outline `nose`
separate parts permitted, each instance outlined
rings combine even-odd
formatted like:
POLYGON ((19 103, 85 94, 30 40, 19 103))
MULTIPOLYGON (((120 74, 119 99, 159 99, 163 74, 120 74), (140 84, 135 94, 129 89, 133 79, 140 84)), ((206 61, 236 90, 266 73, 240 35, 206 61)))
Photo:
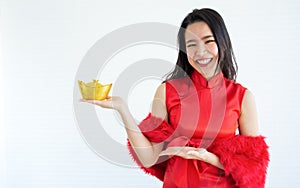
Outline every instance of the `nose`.
POLYGON ((204 43, 200 42, 196 51, 196 54, 195 55, 203 56, 207 51, 206 47, 204 43))

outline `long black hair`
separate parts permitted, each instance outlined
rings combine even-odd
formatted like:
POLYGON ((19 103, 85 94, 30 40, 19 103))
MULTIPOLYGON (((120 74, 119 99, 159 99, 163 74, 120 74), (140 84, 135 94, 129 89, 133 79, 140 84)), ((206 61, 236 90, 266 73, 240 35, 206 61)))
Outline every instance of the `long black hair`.
POLYGON ((188 26, 193 23, 203 21, 208 25, 212 32, 215 40, 218 47, 218 63, 225 78, 236 81, 237 71, 237 65, 236 60, 234 55, 230 38, 226 27, 224 21, 219 13, 214 10, 207 8, 201 9, 195 9, 185 17, 182 23, 178 33, 178 40, 179 50, 177 62, 174 70, 168 74, 165 81, 173 79, 178 78, 184 77, 191 74, 195 69, 189 64, 186 52, 185 35, 185 31, 188 26))

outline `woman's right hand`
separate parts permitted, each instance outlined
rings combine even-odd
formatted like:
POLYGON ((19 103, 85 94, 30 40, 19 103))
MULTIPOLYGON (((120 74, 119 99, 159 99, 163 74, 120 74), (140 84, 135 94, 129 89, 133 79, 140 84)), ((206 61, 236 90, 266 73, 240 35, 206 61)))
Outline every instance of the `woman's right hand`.
POLYGON ((110 96, 105 99, 103 100, 90 100, 82 99, 79 101, 84 102, 85 102, 97 105, 104 108, 114 109, 118 111, 119 111, 123 108, 126 107, 126 104, 121 97, 115 96, 110 96))

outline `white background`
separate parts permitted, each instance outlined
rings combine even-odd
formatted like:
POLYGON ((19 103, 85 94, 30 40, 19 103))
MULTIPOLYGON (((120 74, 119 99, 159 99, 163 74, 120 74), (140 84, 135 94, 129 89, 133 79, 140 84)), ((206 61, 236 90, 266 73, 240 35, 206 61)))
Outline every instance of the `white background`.
MULTIPOLYGON (((178 26, 184 17, 195 8, 209 7, 217 10, 223 16, 230 34, 239 65, 238 81, 251 90, 255 95, 259 113, 260 131, 265 136, 270 147, 271 160, 268 172, 266 187, 295 187, 300 184, 298 174, 300 154, 298 149, 300 125, 299 114, 300 101, 299 75, 299 55, 300 3, 296 0, 268 0, 262 1, 256 0, 246 1, 230 0, 226 1, 212 0, 193 0, 183 1, 179 0, 123 1, 44 0, 2 0, 0 4, 1 8, 1 28, 0 107, 0 187, 14 188, 19 187, 26 188, 109 187, 160 187, 161 183, 154 178, 144 174, 141 170, 124 168, 111 164, 99 157, 85 144, 78 131, 73 112, 73 98, 74 78, 80 63, 89 48, 105 35, 123 26, 150 21, 172 24, 178 26)), ((130 96, 130 108, 139 121, 148 111, 147 101, 149 101, 158 82, 148 83, 137 86, 130 96), (142 94, 147 92, 146 100, 142 94)), ((169 49, 157 50, 152 46, 143 46, 149 50, 136 50, 136 60, 153 57, 163 57, 168 60, 175 61, 176 53, 169 49)), ((114 139, 124 143, 126 137, 123 128, 105 124, 105 128, 114 139)), ((123 61, 132 56, 133 48, 123 54, 123 61)), ((101 109, 97 109, 97 113, 112 113, 101 109)))

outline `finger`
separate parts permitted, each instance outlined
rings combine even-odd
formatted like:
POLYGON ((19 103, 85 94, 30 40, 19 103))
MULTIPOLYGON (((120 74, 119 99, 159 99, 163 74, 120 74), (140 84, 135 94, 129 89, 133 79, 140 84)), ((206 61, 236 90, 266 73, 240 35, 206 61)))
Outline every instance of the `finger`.
POLYGON ((194 150, 192 151, 188 151, 187 154, 190 155, 199 156, 199 152, 194 150))
POLYGON ((94 104, 96 102, 93 100, 86 100, 85 102, 91 103, 94 104))
POLYGON ((86 102, 91 104, 95 104, 99 105, 100 103, 100 101, 96 100, 88 100, 84 99, 83 102, 86 102))
POLYGON ((178 153, 184 150, 183 149, 182 147, 170 147, 168 148, 167 148, 166 152, 171 153, 173 154, 178 153))
POLYGON ((183 148, 177 147, 170 147, 160 153, 159 155, 161 156, 164 155, 175 155, 179 153, 182 149, 183 148))
POLYGON ((176 152, 168 150, 165 150, 163 151, 159 154, 160 156, 165 155, 174 155, 175 152, 176 154, 176 152))
POLYGON ((180 152, 162 152, 158 155, 161 156, 182 156, 180 157, 184 156, 184 154, 180 152))
POLYGON ((82 102, 89 102, 93 100, 91 100, 83 99, 83 98, 79 100, 82 102))
POLYGON ((168 155, 168 156, 172 154, 166 152, 162 152, 158 154, 160 155, 158 156, 163 156, 168 155))
POLYGON ((199 148, 198 150, 198 147, 195 151, 195 149, 187 152, 187 154, 193 154, 198 155, 202 155, 207 153, 207 150, 203 148, 199 148))
POLYGON ((207 153, 208 153, 206 149, 201 148, 201 149, 191 151, 187 152, 188 155, 193 156, 201 160, 205 161, 207 157, 207 153))

